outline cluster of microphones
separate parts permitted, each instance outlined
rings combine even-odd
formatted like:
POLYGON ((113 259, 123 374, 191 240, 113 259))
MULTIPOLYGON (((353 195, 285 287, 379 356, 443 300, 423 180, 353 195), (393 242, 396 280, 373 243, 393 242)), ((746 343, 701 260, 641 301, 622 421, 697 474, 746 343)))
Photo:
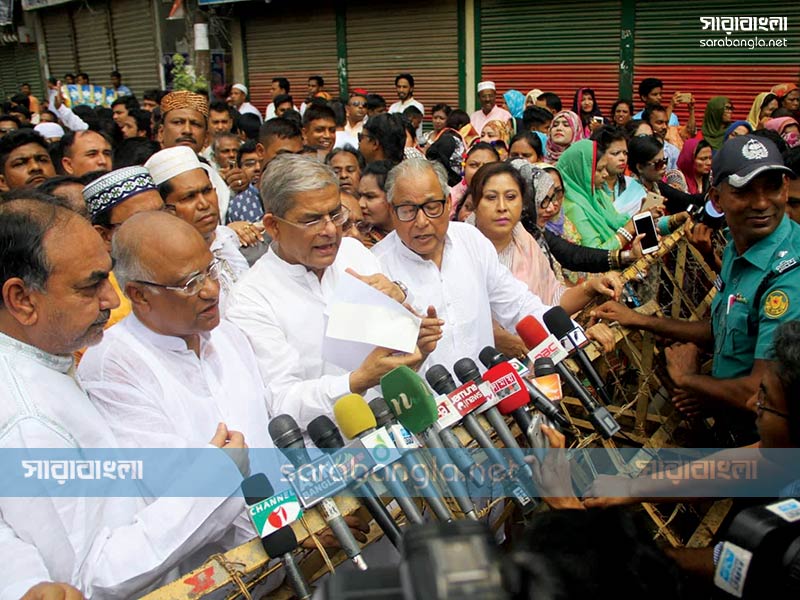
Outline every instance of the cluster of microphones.
MULTIPOLYGON (((487 542, 482 529, 471 530, 467 522, 478 520, 477 500, 495 494, 496 474, 501 474, 503 494, 525 514, 538 505, 536 485, 518 440, 540 458, 548 443, 540 428, 543 424, 566 432, 573 427, 560 406, 561 387, 580 401, 597 433, 608 439, 620 430, 606 406, 612 401, 602 380, 583 349, 588 342, 583 330, 558 306, 543 314, 544 325, 530 315, 518 323, 515 329, 530 351, 524 361, 509 359, 492 347, 485 347, 478 356, 485 369, 484 373, 470 357, 457 361, 451 371, 444 365, 431 366, 422 377, 408 367, 398 367, 381 377, 381 396, 368 402, 358 394, 345 395, 334 404, 334 418, 319 416, 308 424, 307 434, 317 449, 307 449, 303 432, 291 415, 274 416, 268 428, 272 439, 290 463, 288 478, 292 490, 277 494, 265 474, 252 475, 242 483, 243 494, 267 555, 283 561, 287 579, 298 598, 311 598, 311 591, 292 555, 298 543, 290 522, 270 517, 271 526, 258 517, 279 506, 285 515, 296 515, 300 510, 316 507, 351 562, 362 572, 368 569, 360 547, 333 498, 344 493, 356 496, 389 541, 403 553, 403 564, 420 559, 415 553, 431 553, 431 538, 418 527, 435 520, 450 527, 438 530, 439 542, 464 538, 480 545, 487 542), (387 509, 386 502, 395 500, 416 540, 428 540, 412 544, 387 509), (361 467, 347 472, 350 476, 323 478, 302 475, 324 472, 342 474, 342 465, 361 467), (569 357, 582 373, 577 376, 564 361, 569 357), (512 419, 522 433, 517 439, 508 424, 512 419), (428 477, 411 476, 424 471, 428 477)), ((491 579, 485 572, 477 583, 465 575, 455 576, 446 596, 420 591, 407 597, 480 597, 467 592, 491 579)), ((403 582, 403 587, 424 585, 415 577, 403 582)), ((436 559, 422 561, 430 567, 436 559)))

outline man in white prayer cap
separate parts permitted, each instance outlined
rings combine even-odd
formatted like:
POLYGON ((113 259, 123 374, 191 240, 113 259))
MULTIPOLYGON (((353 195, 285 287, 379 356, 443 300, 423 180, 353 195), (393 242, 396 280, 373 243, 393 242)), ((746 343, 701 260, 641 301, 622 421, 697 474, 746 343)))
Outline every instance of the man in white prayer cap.
POLYGON ((251 113, 258 116, 259 120, 263 122, 263 117, 256 107, 247 100, 249 92, 247 87, 240 83, 235 83, 232 87, 229 99, 229 104, 236 108, 240 114, 251 113))
POLYGON ((496 120, 507 123, 512 121, 512 115, 504 109, 496 105, 496 87, 494 81, 483 81, 478 84, 477 91, 481 106, 479 110, 473 113, 470 118, 471 123, 479 135, 483 128, 488 122, 496 120))
POLYGON ((249 267, 246 260, 239 250, 239 239, 234 231, 228 227, 219 225, 219 210, 217 194, 207 172, 193 150, 187 147, 177 146, 160 151, 153 155, 144 165, 149 171, 168 209, 195 228, 204 238, 214 256, 220 260, 220 305, 224 313, 228 293, 238 279, 249 267))

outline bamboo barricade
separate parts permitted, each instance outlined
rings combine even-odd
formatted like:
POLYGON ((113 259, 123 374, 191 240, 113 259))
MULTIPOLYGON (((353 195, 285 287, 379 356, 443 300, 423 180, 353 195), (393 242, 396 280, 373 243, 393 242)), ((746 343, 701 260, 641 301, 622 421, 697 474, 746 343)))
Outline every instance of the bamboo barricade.
MULTIPOLYGON (((635 477, 652 458, 647 449, 691 445, 692 429, 671 406, 661 342, 650 334, 613 326, 616 344, 614 352, 603 354, 592 345, 585 350, 605 382, 614 402, 608 408, 622 426, 621 432, 608 441, 595 434, 578 399, 565 397, 561 405, 573 425, 574 448, 606 448, 619 471, 635 477), (615 449, 640 445, 644 449, 626 463, 615 449)), ((638 311, 646 314, 696 320, 708 317, 715 290, 713 283, 716 276, 696 249, 686 241, 682 227, 661 240, 659 250, 640 259, 621 273, 627 292, 639 302, 638 311)), ((259 541, 255 539, 237 548, 211 558, 202 566, 144 597, 148 600, 192 600, 200 598, 262 598, 265 577, 282 566, 268 568, 268 559, 259 541)), ((652 521, 654 537, 674 546, 701 547, 707 546, 732 505, 726 498, 703 506, 642 504, 642 509, 652 521)), ((297 557, 301 569, 312 584, 346 559, 342 552, 333 553, 326 562, 319 550, 306 551, 297 557)), ((294 522, 292 526, 299 542, 318 534, 326 525, 314 508, 304 514, 304 522, 294 522)), ((573 479, 577 488, 582 489, 591 482, 591 466, 573 463, 573 479)), ((336 497, 343 515, 359 512, 369 521, 369 516, 353 497, 336 497)), ((292 597, 291 589, 285 584, 269 595, 269 599, 284 600, 292 597)), ((575 319, 585 326, 591 322, 589 315, 594 305, 589 305, 575 319)), ((454 429, 466 446, 473 442, 466 431, 458 427, 454 429)), ((383 536, 373 522, 368 544, 383 536)), ((495 525, 501 525, 513 514, 507 509, 495 525)), ((516 425, 509 421, 512 431, 522 437, 516 425)), ((570 359, 567 365, 578 372, 570 359)), ((456 505, 451 504, 454 514, 458 513, 456 505)), ((481 514, 486 514, 490 507, 484 507, 481 514)))

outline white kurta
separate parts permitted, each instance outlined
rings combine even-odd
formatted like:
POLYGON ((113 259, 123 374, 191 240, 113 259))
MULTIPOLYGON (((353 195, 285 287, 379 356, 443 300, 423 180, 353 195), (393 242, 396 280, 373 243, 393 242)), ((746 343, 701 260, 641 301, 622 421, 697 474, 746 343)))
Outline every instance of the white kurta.
POLYGON ((513 332, 515 324, 530 313, 540 319, 549 308, 506 268, 499 261, 496 250, 489 240, 474 227, 465 223, 451 222, 448 227, 441 270, 431 261, 424 259, 405 246, 394 231, 372 248, 380 262, 382 271, 389 279, 402 281, 409 289, 410 296, 418 312, 424 313, 429 305, 433 305, 444 322, 442 339, 419 371, 423 372, 433 364, 442 364, 451 371, 455 362, 464 357, 470 357, 481 367, 477 354, 485 347, 494 344, 492 321, 493 316, 503 327, 513 332))
MULTIPOLYGON (((403 101, 398 100, 391 105, 388 110, 389 113, 402 113, 407 107, 414 106, 419 109, 423 116, 425 115, 424 105, 413 97, 403 101)), ((417 127, 416 135, 418 139, 422 137, 423 133, 423 127, 421 122, 418 128, 417 127)))
POLYGON ((252 344, 263 380, 269 391, 268 410, 272 417, 283 414, 291 415, 303 429, 316 416, 330 415, 335 401, 349 392, 349 372, 324 360, 322 351, 326 320, 324 314, 328 301, 341 277, 346 276, 345 269, 350 268, 363 275, 370 275, 380 271, 377 259, 357 241, 351 238, 343 238, 334 263, 326 269, 321 280, 303 265, 292 265, 279 258, 273 247, 252 266, 235 287, 228 306, 226 317, 240 327, 252 344))
MULTIPOLYGON (((71 582, 88 597, 107 598, 131 598, 178 576, 177 564, 204 544, 220 539, 241 511, 241 504, 218 498, 164 498, 145 501, 144 497, 65 497, 59 498, 37 497, 33 498, 0 498, 0 600, 16 600, 32 585, 43 580, 71 582)), ((71 357, 54 356, 0 334, 0 387, 5 391, 0 398, 0 448, 114 448, 117 441, 107 424, 69 373, 73 364, 71 357)), ((227 459, 220 464, 237 473, 234 463, 227 459)))
POLYGON ((229 227, 221 225, 215 229, 215 238, 209 249, 215 257, 225 261, 220 272, 220 295, 219 302, 221 313, 224 317, 229 295, 238 279, 249 269, 249 264, 240 251, 240 242, 237 234, 229 227))

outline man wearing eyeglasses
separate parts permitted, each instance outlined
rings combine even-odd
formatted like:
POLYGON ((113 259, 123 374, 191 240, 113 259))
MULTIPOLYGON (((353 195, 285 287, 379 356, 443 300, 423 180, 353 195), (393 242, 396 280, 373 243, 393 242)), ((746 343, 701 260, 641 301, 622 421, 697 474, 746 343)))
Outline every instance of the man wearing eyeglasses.
POLYGON ((446 172, 440 163, 419 159, 407 159, 390 171, 386 183, 387 198, 391 206, 394 231, 373 247, 373 251, 380 261, 383 271, 390 278, 404 281, 415 299, 435 307, 435 311, 443 320, 442 338, 423 366, 442 363, 450 368, 459 359, 469 357, 476 360, 481 349, 494 343, 492 316, 505 328, 512 331, 517 322, 531 313, 540 319, 549 308, 506 268, 499 261, 497 252, 489 240, 472 225, 449 221, 450 203, 446 172))
POLYGON ((355 239, 343 236, 343 226, 349 218, 349 211, 341 204, 337 177, 331 168, 307 157, 286 154, 276 157, 262 174, 261 192, 265 207, 264 226, 273 241, 268 251, 241 280, 235 289, 227 315, 248 337, 255 351, 263 381, 269 390, 269 411, 271 415, 289 414, 304 428, 315 417, 330 414, 336 400, 349 392, 363 394, 379 383, 381 376, 399 365, 417 367, 423 360, 422 352, 436 345, 439 324, 434 315, 424 320, 417 348, 412 354, 398 354, 386 348, 375 348, 355 370, 348 371, 322 358, 328 302, 341 279, 354 275, 401 303, 406 297, 404 286, 385 278, 375 257, 355 239))
POLYGON ((347 121, 344 127, 344 131, 356 139, 358 138, 358 134, 362 132, 367 113, 366 104, 366 96, 359 93, 352 93, 345 108, 346 112, 347 121))
MULTIPOLYGON (((240 243, 238 235, 229 227, 219 225, 219 211, 217 194, 208 174, 191 148, 181 146, 177 146, 157 152, 145 163, 168 209, 195 228, 204 238, 212 254, 220 260, 221 307, 224 313, 228 295, 234 284, 249 267, 248 263, 239 250, 240 243)), ((253 242, 257 241, 259 233, 254 225, 245 222, 244 227, 249 227, 253 242)))

